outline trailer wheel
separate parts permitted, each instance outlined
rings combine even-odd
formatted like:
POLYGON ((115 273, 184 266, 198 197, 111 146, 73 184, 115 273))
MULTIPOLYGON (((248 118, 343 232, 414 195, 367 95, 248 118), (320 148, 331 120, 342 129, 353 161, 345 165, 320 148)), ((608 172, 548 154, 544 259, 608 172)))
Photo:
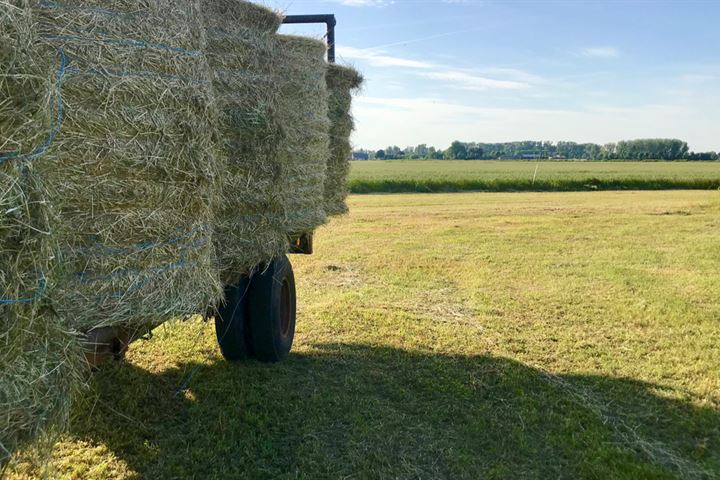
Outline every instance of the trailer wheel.
POLYGON ((268 265, 266 269, 254 275, 250 284, 248 312, 251 342, 254 354, 257 359, 264 362, 277 362, 287 357, 291 349, 293 341, 296 321, 296 296, 294 276, 292 266, 286 255, 275 259, 268 265))
POLYGON ((237 284, 225 286, 225 303, 218 308, 215 318, 216 335, 222 354, 226 360, 233 361, 245 360, 253 355, 249 339, 248 322, 248 301, 250 282, 248 278, 243 277, 237 284))

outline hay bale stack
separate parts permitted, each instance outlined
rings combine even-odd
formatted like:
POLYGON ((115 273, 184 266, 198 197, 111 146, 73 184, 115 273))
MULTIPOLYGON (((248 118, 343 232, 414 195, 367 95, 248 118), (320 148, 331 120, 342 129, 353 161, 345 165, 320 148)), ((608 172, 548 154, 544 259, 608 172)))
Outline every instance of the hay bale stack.
POLYGON ((285 216, 283 224, 286 233, 292 235, 311 231, 326 222, 323 198, 326 166, 329 155, 329 129, 326 75, 327 64, 324 59, 327 47, 324 41, 299 36, 277 35, 276 43, 275 75, 280 86, 280 99, 278 107, 278 120, 281 124, 284 136, 278 152, 282 167, 283 201, 285 216))
POLYGON ((31 162, 33 170, 41 179, 54 206, 53 235, 60 248, 56 253, 62 270, 56 272, 57 284, 49 293, 54 311, 79 330, 115 325, 146 326, 195 313, 217 301, 221 294, 212 241, 212 209, 216 204, 218 167, 214 151, 217 138, 216 113, 204 54, 205 38, 195 19, 201 17, 197 0, 66 0, 62 1, 32 0, 38 40, 32 51, 34 58, 46 61, 50 75, 58 78, 51 94, 62 102, 61 129, 45 154, 31 162))
POLYGON ((331 154, 328 162, 324 196, 325 208, 328 215, 338 215, 346 213, 348 209, 345 201, 348 194, 347 179, 350 167, 349 161, 352 154, 352 148, 350 142, 350 136, 354 128, 354 121, 351 114, 352 93, 361 87, 363 80, 362 76, 355 70, 349 67, 337 65, 328 65, 327 80, 329 95, 330 141, 331 154))
POLYGON ((17 447, 67 420, 70 401, 81 383, 84 371, 78 336, 47 309, 45 293, 51 288, 53 249, 49 233, 48 208, 40 178, 29 167, 52 133, 49 128, 52 108, 48 103, 48 87, 51 83, 42 66, 34 61, 30 51, 35 42, 32 26, 32 14, 27 0, 0 1, 0 467, 6 463, 17 447))
POLYGON ((208 41, 206 52, 212 75, 214 89, 219 105, 221 122, 223 171, 222 176, 222 199, 217 212, 215 241, 223 282, 232 283, 258 265, 287 252, 287 238, 280 223, 283 214, 281 174, 281 164, 277 152, 283 137, 283 132, 277 120, 277 105, 280 94, 277 82, 273 76, 274 50, 274 36, 283 18, 275 11, 241 0, 202 0, 203 20, 208 41))

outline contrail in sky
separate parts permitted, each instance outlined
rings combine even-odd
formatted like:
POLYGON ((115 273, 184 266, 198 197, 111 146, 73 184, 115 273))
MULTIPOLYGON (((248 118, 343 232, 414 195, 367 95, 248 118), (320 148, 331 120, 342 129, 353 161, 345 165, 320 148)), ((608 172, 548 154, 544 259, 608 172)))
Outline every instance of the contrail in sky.
POLYGON ((484 29, 480 27, 469 29, 459 30, 437 34, 419 38, 390 43, 378 46, 360 49, 363 50, 368 50, 366 51, 382 49, 393 46, 403 45, 420 42, 436 38, 444 37, 458 34, 478 31, 484 29))

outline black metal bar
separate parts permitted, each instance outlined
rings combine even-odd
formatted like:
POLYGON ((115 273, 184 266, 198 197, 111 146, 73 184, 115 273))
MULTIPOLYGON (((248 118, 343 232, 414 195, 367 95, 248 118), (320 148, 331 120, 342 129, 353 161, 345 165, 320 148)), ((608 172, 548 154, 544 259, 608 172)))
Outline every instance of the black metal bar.
POLYGON ((328 59, 328 63, 335 63, 335 28, 337 24, 336 17, 332 14, 316 14, 314 15, 288 15, 283 20, 283 24, 297 24, 320 23, 325 23, 327 27, 328 59))

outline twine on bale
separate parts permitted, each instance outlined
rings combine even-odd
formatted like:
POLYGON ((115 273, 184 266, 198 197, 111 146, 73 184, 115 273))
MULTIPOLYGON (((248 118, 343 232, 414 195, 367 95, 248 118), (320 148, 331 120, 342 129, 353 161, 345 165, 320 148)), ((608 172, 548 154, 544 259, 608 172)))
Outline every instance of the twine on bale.
POLYGON ((66 58, 63 50, 61 48, 58 53, 60 57, 60 65, 58 68, 57 79, 55 84, 56 90, 56 118, 51 130, 45 142, 36 148, 31 152, 27 154, 23 154, 19 151, 11 152, 7 154, 0 154, 0 164, 10 160, 19 161, 32 160, 46 153, 57 136, 61 128, 63 120, 63 106, 62 97, 60 92, 61 86, 66 74, 66 58))
POLYGON ((41 272, 38 282, 36 290, 31 297, 12 299, 6 299, 0 298, 0 304, 11 304, 32 303, 38 301, 43 298, 46 290, 47 284, 47 280, 44 274, 41 272))

